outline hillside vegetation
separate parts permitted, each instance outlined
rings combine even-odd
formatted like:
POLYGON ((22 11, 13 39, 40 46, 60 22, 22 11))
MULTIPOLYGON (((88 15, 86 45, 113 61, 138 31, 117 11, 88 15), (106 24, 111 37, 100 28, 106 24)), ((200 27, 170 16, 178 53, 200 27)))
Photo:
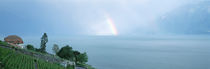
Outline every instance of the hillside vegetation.
MULTIPOLYGON (((74 49, 68 45, 65 46, 60 49, 59 50, 59 46, 55 44, 53 48, 52 48, 55 54, 56 55, 51 54, 46 51, 46 45, 48 41, 48 37, 46 33, 45 32, 41 39, 41 43, 40 48, 35 48, 33 45, 29 44, 24 47, 26 48, 17 45, 20 43, 12 43, 15 42, 21 42, 19 41, 1 41, 0 39, 0 69, 75 69, 73 68, 80 69, 96 69, 89 65, 85 63, 88 62, 88 57, 86 52, 82 53, 76 50, 72 50, 74 49)), ((20 40, 23 42, 21 39, 20 40)))
MULTIPOLYGON (((3 48, 1 45, 0 47, 0 69, 65 69, 64 67, 58 64, 47 62, 43 60, 39 59, 36 58, 31 56, 20 53, 15 51, 15 49, 11 49, 3 48)), ((68 69, 72 69, 74 68, 70 68, 68 69)))

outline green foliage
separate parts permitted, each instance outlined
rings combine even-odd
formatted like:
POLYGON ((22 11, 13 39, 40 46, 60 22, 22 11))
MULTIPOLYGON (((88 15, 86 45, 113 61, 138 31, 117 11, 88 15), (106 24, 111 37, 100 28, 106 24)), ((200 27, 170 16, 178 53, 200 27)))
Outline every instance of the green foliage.
POLYGON ((77 55, 76 59, 77 57, 77 62, 82 63, 80 64, 84 64, 88 61, 88 57, 86 53, 86 52, 78 55, 77 55))
POLYGON ((88 57, 86 53, 85 51, 85 53, 81 53, 78 51, 74 51, 75 58, 76 60, 75 61, 77 65, 77 63, 80 64, 84 64, 88 61, 88 57))
POLYGON ((11 53, 13 53, 13 50, 10 50, 5 48, 5 49, 1 47, 0 48, 0 60, 1 62, 3 58, 6 58, 4 57, 11 53))
POLYGON ((4 46, 8 46, 9 44, 6 42, 0 40, 0 45, 4 46))
POLYGON ((64 67, 60 65, 47 62, 42 60, 38 60, 37 63, 37 67, 38 65, 37 69, 66 69, 64 67))
POLYGON ((97 69, 95 68, 90 65, 86 64, 87 69, 97 69))
POLYGON ((36 53, 37 52, 40 52, 41 53, 40 49, 35 48, 36 53))
POLYGON ((35 50, 34 46, 29 44, 25 47, 29 50, 35 50))
POLYGON ((67 46, 61 48, 59 52, 56 54, 60 57, 68 60, 73 60, 74 56, 74 52, 73 54, 74 51, 72 50, 72 46, 71 48, 68 44, 67 46))
POLYGON ((41 43, 40 50, 39 51, 43 53, 47 53, 46 50, 46 43, 48 42, 48 38, 46 33, 44 33, 41 39, 41 43))
MULTIPOLYGON (((65 68, 57 64, 49 63, 43 60, 36 59, 33 57, 19 53, 17 53, 13 50, 7 49, 6 48, 4 49, 0 47, 0 63, 2 60, 3 65, 0 64, 0 67, 4 66, 2 67, 4 68, 0 68, 1 69, 31 69, 35 69, 35 66, 38 69, 63 69, 65 68)), ((91 66, 85 63, 88 61, 88 57, 86 52, 84 53, 80 53, 79 51, 75 51, 68 45, 67 45, 63 47, 59 50, 59 46, 55 44, 54 45, 52 49, 56 55, 60 57, 61 58, 69 60, 74 61, 76 62, 77 66, 79 66, 90 69, 96 69, 91 66)), ((27 45, 26 47, 28 50, 26 51, 31 51, 33 52, 42 54, 47 55, 46 49, 46 45, 48 41, 48 38, 46 33, 45 32, 41 38, 41 45, 39 49, 33 47, 35 46, 31 45, 27 45)), ((11 46, 6 42, 4 42, 0 40, 0 45, 5 46, 11 46)), ((67 68, 65 69, 74 69, 74 67, 72 66, 67 66, 67 68)), ((10 47, 16 50, 19 49, 12 46, 10 47)))
POLYGON ((70 60, 77 62, 75 63, 80 65, 82 64, 84 64, 88 61, 88 57, 86 52, 84 53, 80 53, 79 51, 75 51, 71 49, 73 48, 71 47, 67 45, 67 46, 62 47, 58 53, 56 54, 60 57, 68 60, 70 60))
POLYGON ((78 51, 74 51, 75 61, 77 65, 78 59, 78 55, 80 55, 80 52, 78 51))
POLYGON ((67 65, 66 69, 74 69, 74 66, 68 65, 67 65))
POLYGON ((77 66, 82 67, 89 69, 97 69, 91 66, 92 65, 85 64, 77 64, 77 66))
POLYGON ((16 52, 10 49, 0 47, 0 55, 1 53, 0 58, 1 56, 0 61, 1 63, 2 61, 2 65, 0 66, 4 67, 0 69, 36 69, 34 68, 41 69, 66 69, 62 66, 57 64, 47 62, 43 60, 37 59, 34 57, 27 55, 19 53, 16 52))
POLYGON ((53 50, 55 54, 59 52, 59 46, 56 44, 54 44, 52 50, 53 50))

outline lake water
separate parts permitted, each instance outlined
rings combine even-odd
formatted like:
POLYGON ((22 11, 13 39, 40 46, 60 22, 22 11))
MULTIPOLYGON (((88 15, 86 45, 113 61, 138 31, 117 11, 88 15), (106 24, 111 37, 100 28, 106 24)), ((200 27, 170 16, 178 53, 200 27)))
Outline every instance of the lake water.
MULTIPOLYGON (((49 43, 47 45, 47 51, 52 53, 51 47, 52 49, 53 44, 57 44, 61 47, 68 44, 69 45, 73 47, 73 49, 88 53, 89 59, 88 64, 92 65, 98 69, 210 69, 210 40, 207 38, 197 38, 193 39, 189 38, 183 39, 143 39, 121 38, 100 37, 92 38, 80 38, 75 37, 71 38, 63 38, 49 39, 49 43)), ((37 47, 39 47, 40 41, 39 39, 25 39, 25 44, 32 44, 36 46, 37 47)))

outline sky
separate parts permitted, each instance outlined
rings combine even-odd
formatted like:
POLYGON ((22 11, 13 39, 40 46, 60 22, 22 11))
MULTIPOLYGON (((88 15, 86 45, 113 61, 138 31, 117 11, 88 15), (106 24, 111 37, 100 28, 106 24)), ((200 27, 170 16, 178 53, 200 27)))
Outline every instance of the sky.
POLYGON ((195 34, 208 34, 210 30, 209 25, 210 27, 210 4, 210 0, 29 0, 0 0, 0 26, 1 24, 0 31, 1 36, 13 35, 28 36, 41 36, 45 32, 53 36, 79 36, 77 35, 85 36, 89 35, 94 36, 118 36, 123 35, 127 36, 134 35, 150 35, 170 33, 180 33, 179 25, 186 28, 181 28, 186 30, 181 30, 181 32, 187 32, 191 30, 197 30, 190 33, 195 34), (200 11, 197 13, 193 13, 194 12, 199 9, 204 8, 204 11, 200 11), (195 17, 193 18, 189 18, 188 20, 184 18, 180 19, 177 17, 195 17), (205 21, 207 23, 200 26, 199 24, 205 21), (193 14, 189 14, 195 16, 183 15, 181 14, 187 14, 191 13, 193 14), (197 17, 201 16, 201 12, 205 17, 197 17), (199 25, 196 29, 191 29, 194 28, 199 25), (204 6, 203 3, 208 3, 204 6), (189 20, 196 20, 190 22, 189 20), (199 8, 196 8, 197 5, 199 8), (190 11, 186 13, 186 11, 190 11), (160 24, 165 23, 167 24, 160 24))

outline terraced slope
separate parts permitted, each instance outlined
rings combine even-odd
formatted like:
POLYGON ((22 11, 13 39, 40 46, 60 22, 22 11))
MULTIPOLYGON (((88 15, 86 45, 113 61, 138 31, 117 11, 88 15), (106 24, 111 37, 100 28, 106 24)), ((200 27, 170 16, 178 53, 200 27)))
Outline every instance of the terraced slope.
POLYGON ((0 57, 1 67, 3 67, 3 69, 65 69, 64 67, 58 64, 50 63, 43 60, 38 59, 34 57, 19 53, 13 50, 5 48, 0 47, 0 57))

